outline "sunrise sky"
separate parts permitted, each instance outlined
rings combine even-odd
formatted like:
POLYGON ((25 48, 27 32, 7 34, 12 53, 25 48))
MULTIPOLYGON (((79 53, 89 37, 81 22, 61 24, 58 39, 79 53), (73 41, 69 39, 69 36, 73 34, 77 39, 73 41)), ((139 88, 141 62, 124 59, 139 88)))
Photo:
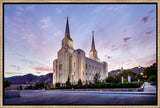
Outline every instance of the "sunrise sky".
POLYGON ((61 47, 61 43, 64 36, 67 16, 69 17, 70 34, 73 41, 73 46, 75 50, 79 48, 85 51, 87 57, 89 56, 89 52, 91 48, 92 29, 94 30, 95 36, 95 41, 96 49, 98 52, 98 56, 101 61, 106 61, 109 67, 109 71, 121 68, 122 66, 126 69, 135 67, 139 65, 144 66, 142 67, 148 66, 155 62, 156 62, 156 4, 5 4, 4 7, 4 73, 5 77, 20 75, 31 73, 35 75, 43 75, 52 72, 53 60, 57 59, 57 52, 61 47))

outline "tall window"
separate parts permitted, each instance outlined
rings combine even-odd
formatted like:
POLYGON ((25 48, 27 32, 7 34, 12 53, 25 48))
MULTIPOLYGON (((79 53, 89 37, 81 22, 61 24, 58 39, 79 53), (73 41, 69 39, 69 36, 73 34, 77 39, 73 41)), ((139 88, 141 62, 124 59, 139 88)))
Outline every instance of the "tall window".
POLYGON ((84 83, 84 80, 82 80, 82 83, 84 83))
POLYGON ((62 70, 62 64, 59 64, 59 70, 62 70))
POLYGON ((74 80, 74 84, 76 84, 76 80, 74 80))
POLYGON ((74 61, 74 69, 76 67, 76 63, 74 61))
POLYGON ((76 72, 74 72, 74 76, 76 76, 76 72))
POLYGON ((84 71, 82 71, 82 76, 84 76, 84 71))
POLYGON ((87 68, 87 63, 86 65, 86 70, 87 68))
POLYGON ((91 66, 89 64, 89 69, 91 69, 91 66))
POLYGON ((84 67, 84 60, 82 63, 82 67, 84 67))
POLYGON ((62 78, 62 74, 59 74, 59 78, 62 78))

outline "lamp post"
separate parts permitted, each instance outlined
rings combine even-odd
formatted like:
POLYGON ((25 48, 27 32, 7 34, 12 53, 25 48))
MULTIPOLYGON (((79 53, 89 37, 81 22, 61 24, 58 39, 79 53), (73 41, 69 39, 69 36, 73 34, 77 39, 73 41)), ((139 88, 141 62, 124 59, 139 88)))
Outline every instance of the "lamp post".
POLYGON ((138 66, 139 72, 139 80, 137 81, 140 81, 140 70, 141 66, 140 65, 138 66))
POLYGON ((123 77, 122 70, 123 72, 123 68, 122 66, 120 72, 122 76, 121 77, 121 82, 123 85, 123 77))
POLYGON ((72 88, 73 90, 73 85, 74 81, 73 83, 74 77, 74 73, 72 73, 72 88))

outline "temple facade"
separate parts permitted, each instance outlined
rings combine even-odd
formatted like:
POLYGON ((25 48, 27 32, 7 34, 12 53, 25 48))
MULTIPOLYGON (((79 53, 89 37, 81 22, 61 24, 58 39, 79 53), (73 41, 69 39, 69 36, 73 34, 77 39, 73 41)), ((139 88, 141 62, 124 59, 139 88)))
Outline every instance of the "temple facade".
POLYGON ((77 84, 79 79, 81 79, 82 83, 84 84, 88 83, 93 82, 95 74, 97 73, 100 74, 100 80, 103 81, 107 76, 108 78, 108 64, 105 62, 101 62, 99 58, 98 59, 98 54, 95 47, 94 35, 94 31, 92 31, 92 38, 91 49, 89 55, 89 59, 87 56, 86 58, 85 52, 81 49, 74 49, 73 46, 73 41, 70 35, 69 25, 68 16, 67 19, 65 32, 65 36, 62 41, 62 46, 60 50, 58 51, 58 55, 57 59, 53 61, 53 85, 55 86, 56 83, 61 83, 61 85, 65 85, 66 82, 69 76, 71 84, 77 84))

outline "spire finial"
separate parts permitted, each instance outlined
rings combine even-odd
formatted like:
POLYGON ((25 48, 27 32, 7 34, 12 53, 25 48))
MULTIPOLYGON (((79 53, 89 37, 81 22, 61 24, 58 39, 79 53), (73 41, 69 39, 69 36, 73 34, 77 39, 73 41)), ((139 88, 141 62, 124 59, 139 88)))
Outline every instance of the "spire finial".
POLYGON ((92 36, 94 36, 94 31, 92 31, 92 36))
POLYGON ((66 27, 65 34, 65 38, 67 38, 71 40, 72 40, 70 37, 70 33, 69 26, 68 15, 67 18, 66 27))
POLYGON ((94 31, 92 31, 92 43, 91 50, 94 51, 95 51, 95 47, 94 36, 94 31))

